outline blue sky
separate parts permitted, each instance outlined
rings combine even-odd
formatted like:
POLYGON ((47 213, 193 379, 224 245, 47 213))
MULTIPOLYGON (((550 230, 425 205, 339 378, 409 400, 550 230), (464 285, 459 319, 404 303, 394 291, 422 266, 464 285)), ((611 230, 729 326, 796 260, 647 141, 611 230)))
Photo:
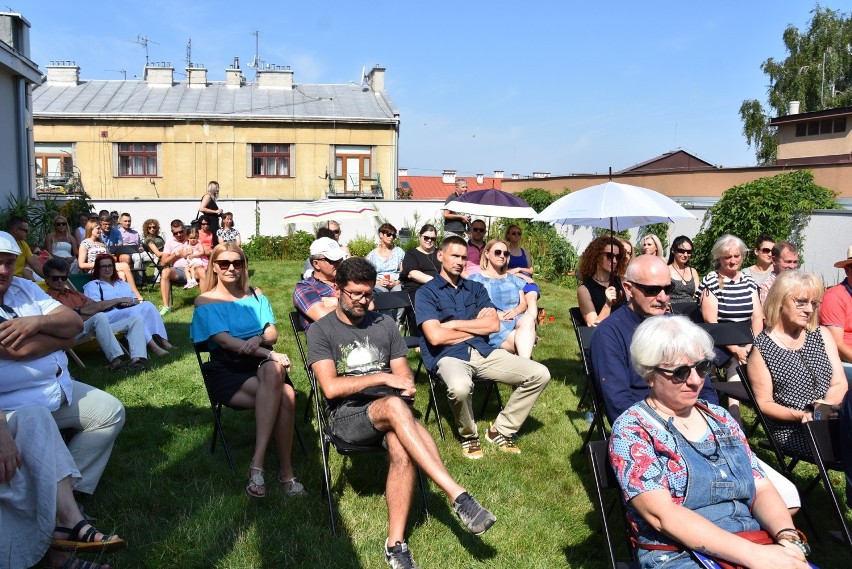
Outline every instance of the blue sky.
POLYGON ((453 1, 411 2, 376 0, 369 2, 308 2, 157 0, 118 3, 87 0, 5 0, 5 8, 20 12, 31 22, 31 55, 44 72, 50 60, 75 60, 84 79, 121 79, 120 69, 141 78, 145 60, 143 47, 133 42, 141 34, 158 43, 149 45, 150 61, 170 61, 178 72, 185 67, 187 40, 192 39, 192 61, 207 65, 210 80, 224 80, 224 70, 238 55, 249 80, 254 74, 246 67, 256 52, 253 31, 260 30, 260 57, 268 63, 292 66, 296 83, 343 83, 360 80, 362 68, 379 64, 387 69, 386 88, 401 112, 400 163, 410 174, 429 175, 456 168, 462 176, 498 170, 525 175, 538 171, 562 174, 618 170, 680 146, 714 164, 728 166, 752 165, 755 157, 744 140, 738 110, 743 99, 765 99, 767 81, 759 66, 768 57, 784 58, 782 34, 789 23, 804 29, 814 5, 800 0, 688 2, 453 1))

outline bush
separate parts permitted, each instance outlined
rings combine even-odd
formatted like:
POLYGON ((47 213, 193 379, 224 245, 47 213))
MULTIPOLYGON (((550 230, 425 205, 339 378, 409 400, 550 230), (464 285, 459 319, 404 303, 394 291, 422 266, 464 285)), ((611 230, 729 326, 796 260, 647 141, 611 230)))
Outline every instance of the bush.
POLYGON ((377 242, 372 238, 358 234, 354 238, 349 240, 347 244, 349 251, 352 256, 364 257, 371 251, 377 247, 377 242))
MULTIPOLYGON (((708 210, 703 220, 701 230, 694 240, 695 252, 692 264, 701 274, 714 269, 710 253, 715 241, 725 234, 732 234, 743 240, 749 248, 760 233, 765 233, 777 241, 786 240, 795 244, 802 251, 804 243, 803 231, 809 221, 811 212, 816 209, 841 209, 835 200, 836 192, 813 183, 813 173, 808 170, 800 170, 760 179, 727 189, 719 201, 708 210)), ((751 265, 750 259, 744 259, 743 266, 751 265)))
POLYGON ((313 234, 303 231, 298 232, 285 236, 269 236, 257 235, 242 247, 248 257, 253 260, 291 260, 302 261, 309 256, 310 245, 315 238, 313 234))

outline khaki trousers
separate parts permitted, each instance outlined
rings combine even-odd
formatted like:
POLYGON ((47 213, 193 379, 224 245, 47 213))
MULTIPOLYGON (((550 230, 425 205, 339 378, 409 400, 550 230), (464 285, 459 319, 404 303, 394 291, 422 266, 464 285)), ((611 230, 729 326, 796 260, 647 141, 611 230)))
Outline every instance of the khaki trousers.
POLYGON ((486 379, 517 387, 492 425, 495 429, 505 436, 511 436, 517 432, 530 413, 541 392, 545 389, 550 379, 550 372, 544 365, 512 354, 502 349, 495 349, 486 359, 471 347, 469 361, 463 361, 457 358, 447 357, 441 358, 438 362, 436 371, 438 376, 447 386, 449 401, 456 421, 458 434, 464 438, 477 436, 477 428, 473 414, 472 398, 474 379, 486 379))

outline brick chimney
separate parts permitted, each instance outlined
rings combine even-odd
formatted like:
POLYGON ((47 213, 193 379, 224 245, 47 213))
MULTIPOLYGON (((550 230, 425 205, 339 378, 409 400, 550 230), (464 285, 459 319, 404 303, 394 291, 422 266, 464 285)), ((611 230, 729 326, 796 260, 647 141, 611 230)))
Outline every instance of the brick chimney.
POLYGON ((377 65, 372 69, 371 69, 367 76, 368 85, 376 92, 385 90, 385 73, 386 69, 377 65))
POLYGON ((173 75, 174 69, 169 62, 153 62, 145 67, 144 74, 144 78, 148 86, 163 87, 171 87, 173 84, 173 75))
POLYGON ((207 87, 207 69, 203 65, 195 66, 194 65, 186 68, 187 83, 190 87, 194 88, 207 87))
POLYGON ((443 170, 442 175, 442 183, 449 184, 454 184, 456 180, 456 176, 457 170, 443 170))
POLYGON ((277 88, 292 89, 293 85, 293 72, 289 66, 280 66, 271 64, 262 69, 258 69, 258 86, 262 88, 277 88))
POLYGON ((53 85, 78 85, 79 81, 80 69, 74 61, 51 61, 47 68, 47 83, 53 85))

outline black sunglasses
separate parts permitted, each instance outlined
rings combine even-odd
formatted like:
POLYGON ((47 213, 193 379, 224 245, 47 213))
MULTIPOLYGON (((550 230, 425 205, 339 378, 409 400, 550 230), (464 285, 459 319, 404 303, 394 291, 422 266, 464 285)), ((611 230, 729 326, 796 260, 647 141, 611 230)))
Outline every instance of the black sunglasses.
POLYGON ((390 237, 393 239, 395 239, 397 237, 397 233, 383 231, 382 234, 390 237))
POLYGON ((420 237, 426 241, 431 242, 432 242, 436 241, 436 237, 421 235, 420 237))
POLYGON ((673 292, 675 287, 674 283, 665 286, 657 285, 646 285, 632 281, 629 281, 634 287, 641 291, 645 295, 649 297, 657 297, 663 291, 668 296, 673 292))
POLYGON ((47 277, 48 280, 54 281, 65 282, 68 280, 68 276, 64 275, 52 275, 47 277))
POLYGON ((771 248, 761 248, 760 251, 761 253, 765 254, 769 254, 773 251, 772 250, 771 248))
POLYGON ((614 259, 618 261, 620 261, 623 255, 619 254, 615 254, 610 252, 603 252, 602 254, 606 256, 609 261, 611 261, 614 259))
POLYGON ((679 366, 674 369, 668 369, 657 367, 652 368, 656 371, 672 375, 671 381, 675 384, 681 384, 686 382, 690 377, 692 369, 694 369, 700 377, 704 377, 712 370, 713 362, 709 360, 703 360, 691 365, 683 365, 679 366))
POLYGON ((497 256, 508 256, 509 254, 509 250, 493 249, 492 248, 491 253, 497 256))
POLYGON ((694 251, 691 249, 676 248, 675 247, 674 252, 680 254, 686 254, 691 255, 694 251))
POLYGON ((179 231, 172 231, 172 235, 175 236, 177 236, 185 233, 185 230, 181 230, 179 231))
POLYGON ((236 270, 241 270, 245 267, 245 262, 240 259, 235 260, 218 260, 214 261, 220 270, 226 270, 232 266, 236 270))
POLYGON ((56 227, 63 227, 68 225, 67 222, 57 222, 53 225, 56 227))
POLYGON ((482 227, 472 227, 471 231, 474 232, 485 232, 486 230, 486 228, 482 227))

